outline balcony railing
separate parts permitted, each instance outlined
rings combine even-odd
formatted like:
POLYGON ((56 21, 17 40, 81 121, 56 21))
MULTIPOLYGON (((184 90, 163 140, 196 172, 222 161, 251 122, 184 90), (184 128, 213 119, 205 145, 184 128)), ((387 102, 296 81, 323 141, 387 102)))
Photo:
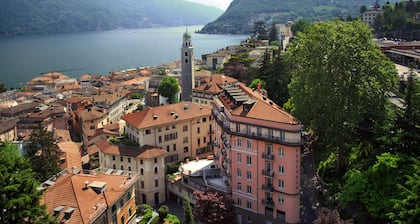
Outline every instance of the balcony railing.
POLYGON ((272 170, 268 170, 264 169, 263 168, 262 173, 263 176, 272 177, 274 176, 274 171, 272 170))
POLYGON ((262 204, 269 207, 274 207, 274 203, 273 199, 262 199, 262 204))
POLYGON ((274 192, 274 188, 272 184, 263 184, 262 187, 263 190, 266 191, 270 192, 274 192))
POLYGON ((262 157, 263 159, 268 160, 272 160, 270 161, 274 160, 274 155, 271 153, 268 154, 264 153, 263 152, 262 157))

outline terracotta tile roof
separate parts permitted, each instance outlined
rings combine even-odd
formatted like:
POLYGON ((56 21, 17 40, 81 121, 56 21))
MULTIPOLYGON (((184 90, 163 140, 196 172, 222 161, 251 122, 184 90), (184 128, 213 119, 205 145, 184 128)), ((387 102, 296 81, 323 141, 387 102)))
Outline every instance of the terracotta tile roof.
POLYGON ((134 113, 125 115, 121 118, 129 124, 139 129, 156 126, 169 124, 178 122, 184 120, 188 120, 194 118, 209 115, 210 117, 211 111, 211 107, 190 102, 181 101, 181 102, 174 104, 170 104, 157 107, 148 107, 144 110, 139 112, 134 113))
POLYGON ((70 168, 82 169, 81 162, 82 162, 80 152, 80 144, 70 141, 66 141, 68 142, 61 142, 57 144, 59 148, 63 153, 60 157, 60 161, 65 161, 60 165, 62 169, 68 168, 72 169, 70 168))
POLYGON ((141 147, 141 148, 137 147, 117 146, 113 145, 107 140, 103 140, 96 143, 95 144, 99 149, 100 150, 106 154, 118 155, 125 156, 141 158, 146 159, 159 157, 164 155, 168 153, 167 152, 155 146, 151 146, 147 145, 141 147))
POLYGON ((7 132, 15 128, 17 123, 20 120, 16 118, 14 118, 4 121, 0 121, 0 134, 6 133, 7 132))
POLYGON ((10 116, 17 113, 27 112, 31 111, 36 107, 40 105, 40 103, 35 102, 31 102, 29 103, 23 103, 13 107, 7 108, 0 110, 0 114, 4 116, 4 115, 9 116, 10 116))
POLYGON ((96 95, 92 96, 92 101, 95 105, 98 104, 112 105, 121 99, 125 97, 125 94, 119 93, 119 92, 117 93, 108 94, 104 94, 96 95))
POLYGON ((111 123, 113 124, 108 124, 103 126, 103 129, 112 131, 116 131, 118 132, 120 128, 120 124, 118 123, 111 123))
POLYGON ((143 83, 150 78, 146 77, 136 77, 138 78, 134 78, 120 83, 119 85, 133 85, 143 83))
POLYGON ((99 147, 95 144, 92 145, 87 148, 87 154, 90 156, 99 152, 100 151, 99 147))
POLYGON ((72 224, 79 224, 90 223, 100 216, 107 208, 109 206, 115 203, 117 199, 121 197, 134 183, 135 179, 128 180, 128 177, 124 175, 109 175, 101 173, 95 175, 76 174, 67 173, 57 178, 54 185, 46 189, 41 200, 41 203, 46 204, 48 214, 54 214, 54 209, 61 205, 65 208, 60 213, 57 220, 62 220, 64 215, 63 212, 69 208, 74 208, 74 211, 65 223, 72 224), (96 181, 107 184, 103 193, 103 194, 94 190, 89 184, 91 184, 96 181), (88 182, 88 188, 85 188, 85 182, 88 182))
POLYGON ((71 141, 71 138, 69 130, 55 129, 54 132, 55 138, 60 142, 64 142, 71 141))
POLYGON ((66 102, 71 103, 77 103, 81 102, 85 100, 89 100, 91 98, 87 97, 72 97, 66 100, 68 101, 66 102))
POLYGON ((104 117, 108 115, 101 109, 96 107, 92 107, 89 111, 89 109, 85 109, 80 112, 79 115, 79 116, 82 121, 82 122, 95 120, 104 118, 104 117))
POLYGON ((206 78, 203 80, 203 84, 195 88, 193 91, 200 92, 207 92, 213 94, 218 94, 222 92, 224 90, 221 88, 223 84, 224 85, 238 82, 237 80, 231 77, 223 75, 224 74, 214 74, 210 77, 206 78))
POLYGON ((294 117, 285 111, 279 106, 274 103, 270 100, 261 95, 258 91, 254 91, 242 83, 238 83, 237 89, 247 96, 253 103, 253 104, 249 111, 244 111, 242 105, 238 106, 234 106, 233 100, 229 98, 226 94, 219 96, 219 100, 223 103, 226 108, 230 108, 230 112, 232 115, 262 120, 291 124, 297 124, 300 122, 294 117))

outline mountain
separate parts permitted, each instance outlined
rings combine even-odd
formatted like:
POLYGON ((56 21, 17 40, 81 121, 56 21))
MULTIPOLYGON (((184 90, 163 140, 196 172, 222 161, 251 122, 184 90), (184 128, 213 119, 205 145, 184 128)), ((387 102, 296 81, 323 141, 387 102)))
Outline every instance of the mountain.
MULTIPOLYGON (((213 22, 206 25, 200 32, 205 33, 220 33, 243 34, 250 34, 252 25, 256 21, 260 21, 284 23, 288 21, 294 21, 301 18, 311 21, 322 20, 327 20, 339 17, 345 18, 348 16, 359 16, 359 12, 360 6, 364 5, 369 6, 374 4, 375 0, 233 0, 228 9, 218 18, 213 22)), ((380 0, 379 4, 385 4, 386 0, 380 0)))
POLYGON ((0 35, 9 35, 35 33, 54 33, 69 32, 92 31, 106 30, 122 28, 136 28, 189 25, 196 25, 205 24, 215 19, 224 12, 217 8, 183 0, 0 0, 0 35))

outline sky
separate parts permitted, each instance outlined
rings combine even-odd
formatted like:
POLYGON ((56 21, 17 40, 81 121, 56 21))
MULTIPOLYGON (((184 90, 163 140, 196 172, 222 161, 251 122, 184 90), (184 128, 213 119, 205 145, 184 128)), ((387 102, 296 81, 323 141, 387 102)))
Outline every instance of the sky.
POLYGON ((202 4, 214 6, 219 8, 225 11, 228 7, 232 1, 233 0, 188 0, 188 1, 201 3, 202 4))

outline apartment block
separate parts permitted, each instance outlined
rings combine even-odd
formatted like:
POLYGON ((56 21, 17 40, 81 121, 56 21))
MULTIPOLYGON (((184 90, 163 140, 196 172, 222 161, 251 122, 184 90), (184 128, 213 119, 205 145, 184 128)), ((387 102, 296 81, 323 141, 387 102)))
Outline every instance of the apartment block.
POLYGON ((237 214, 236 219, 238 223, 300 223, 300 149, 303 143, 301 135, 302 129, 301 123, 296 119, 256 90, 252 90, 243 84, 239 83, 228 87, 224 87, 223 93, 213 101, 212 113, 215 119, 214 156, 217 168, 221 168, 222 175, 235 203, 237 214))
POLYGON ((178 103, 165 105, 157 107, 147 107, 145 110, 123 116, 122 119, 126 122, 125 131, 129 139, 137 142, 140 146, 149 145, 156 146, 167 151, 165 162, 174 162, 181 161, 188 158, 205 158, 213 152, 211 141, 213 133, 211 110, 209 106, 200 105, 195 103, 182 101, 178 103))

